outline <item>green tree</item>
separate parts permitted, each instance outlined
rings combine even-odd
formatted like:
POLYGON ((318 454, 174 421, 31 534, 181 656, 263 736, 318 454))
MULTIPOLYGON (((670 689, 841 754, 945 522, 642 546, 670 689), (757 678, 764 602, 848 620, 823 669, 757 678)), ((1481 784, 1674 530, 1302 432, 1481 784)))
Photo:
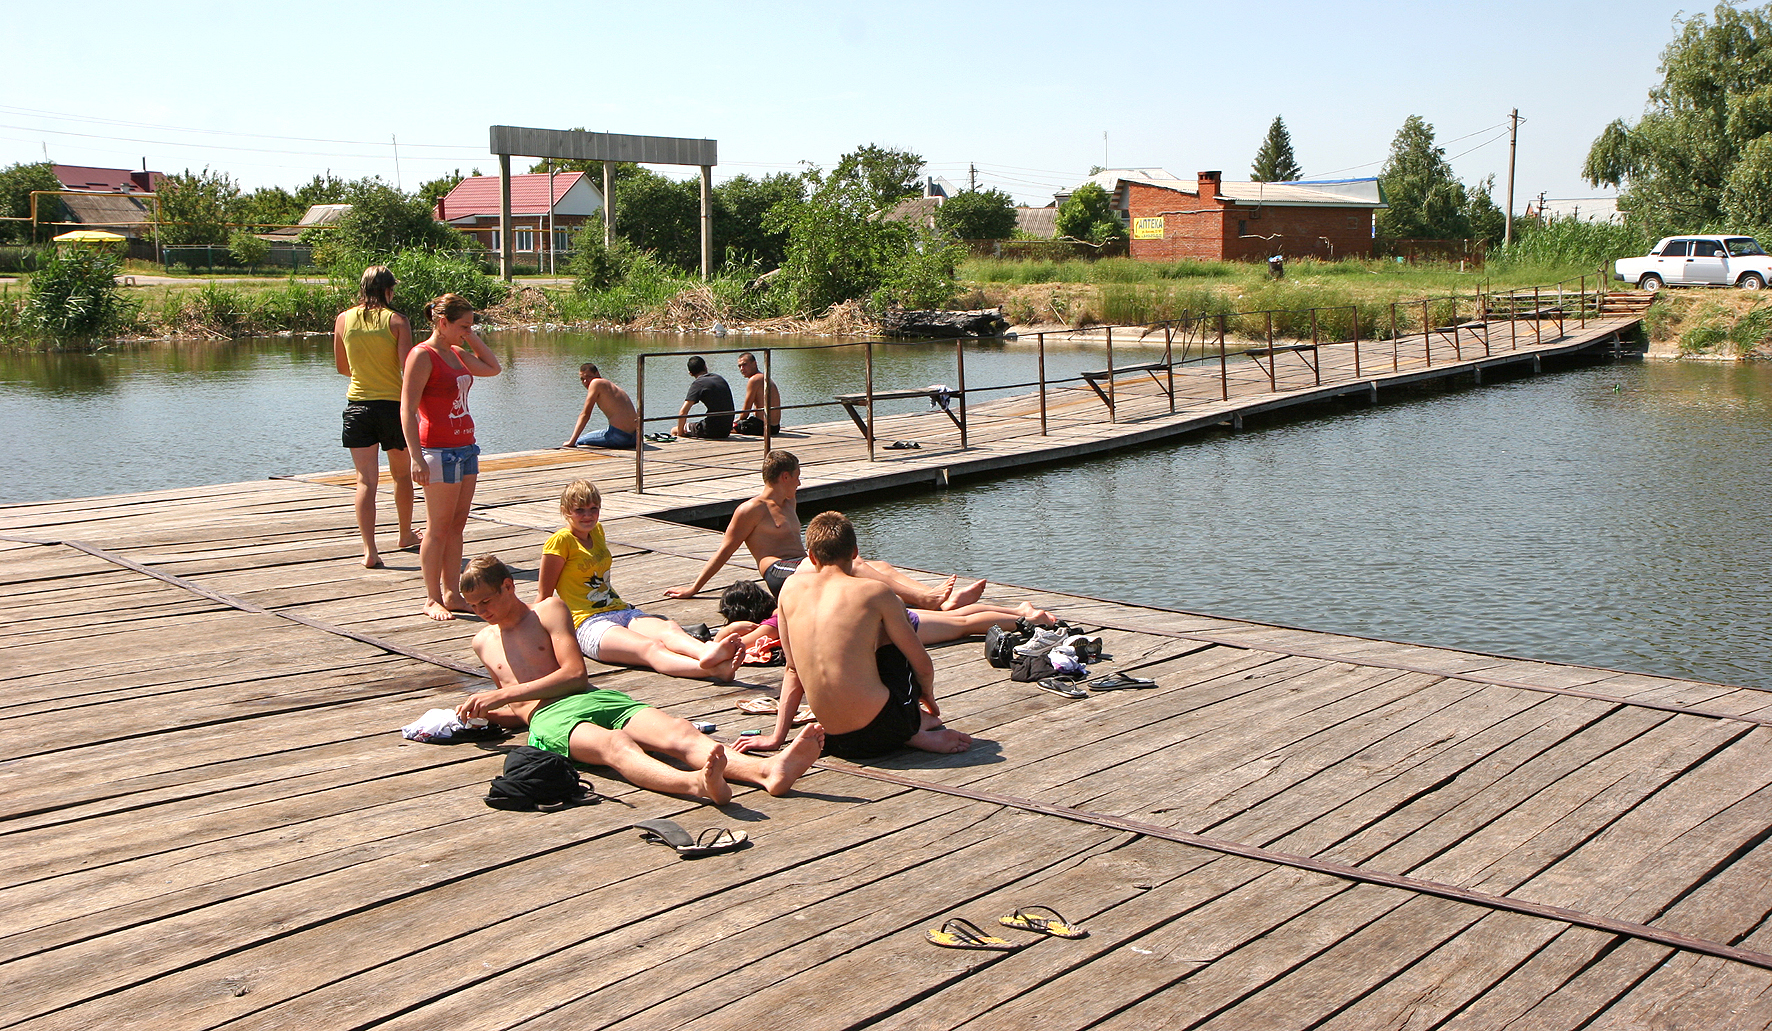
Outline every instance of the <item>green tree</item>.
POLYGON ((121 332, 131 320, 136 308, 119 295, 114 278, 120 270, 120 259, 106 248, 77 246, 65 248, 43 264, 30 278, 27 301, 21 314, 26 325, 45 336, 62 340, 85 341, 121 332))
POLYGON ((1379 234, 1393 238, 1461 239, 1470 236, 1467 190, 1455 177, 1441 147, 1436 146, 1434 129, 1419 116, 1411 115, 1394 136, 1391 151, 1379 177, 1389 208, 1377 213, 1379 234))
MULTIPOLYGON (((675 181, 646 169, 637 169, 634 173, 616 182, 614 206, 617 232, 634 247, 655 254, 659 260, 684 271, 695 271, 700 269, 700 178, 675 181)), ((715 212, 716 225, 721 221, 715 212)))
POLYGON ((352 186, 351 182, 332 176, 329 172, 324 175, 316 175, 310 181, 294 191, 294 198, 304 214, 310 206, 317 204, 332 204, 345 202, 352 186))
POLYGON ((415 195, 405 193, 377 178, 366 178, 350 184, 344 201, 352 206, 334 225, 303 231, 302 240, 316 246, 316 261, 331 266, 342 254, 352 254, 351 264, 365 254, 385 259, 405 250, 462 250, 468 246, 468 239, 462 234, 435 220, 431 208, 415 195))
POLYGON ((788 233, 764 228, 770 211, 779 205, 800 203, 804 196, 804 183, 800 177, 786 173, 778 173, 758 180, 740 174, 715 187, 715 247, 718 254, 757 265, 759 272, 778 268, 785 259, 788 243, 788 233))
POLYGON ((1280 116, 1276 116, 1272 123, 1252 165, 1251 178, 1257 182, 1278 182, 1295 181, 1302 178, 1302 170, 1297 162, 1289 133, 1280 116))
MULTIPOLYGON (((29 218, 31 214, 30 196, 33 191, 60 190, 61 186, 49 162, 14 164, 0 171, 0 215, 16 218, 29 218)), ((0 222, 0 242, 9 243, 32 242, 31 222, 0 222)), ((54 197, 39 198, 37 213, 38 222, 62 221, 60 202, 54 197)), ((38 229, 37 235, 42 239, 52 235, 46 226, 38 229)))
POLYGON ((271 227, 295 225, 306 210, 306 206, 297 201, 294 195, 282 187, 270 186, 257 189, 241 197, 235 208, 236 220, 243 225, 259 230, 271 227))
POLYGON ((936 228, 951 237, 962 240, 998 240, 1012 237, 1017 227, 1016 207, 1013 198, 999 190, 992 189, 984 191, 966 191, 946 200, 935 212, 936 228))
POLYGON ((1702 12, 1679 22, 1674 40, 1662 51, 1662 82, 1650 90, 1647 110, 1634 126, 1618 119, 1606 127, 1591 146, 1582 173, 1591 185, 1623 186, 1618 205, 1628 218, 1656 235, 1714 227, 1742 230, 1772 229, 1772 202, 1763 186, 1771 157, 1762 141, 1772 130, 1772 5, 1743 9, 1724 2, 1707 18, 1702 12))
POLYGON ((270 252, 270 243, 248 232, 236 231, 229 237, 229 255, 238 264, 251 268, 255 267, 265 261, 270 252))
POLYGON ((196 174, 189 170, 166 177, 156 192, 160 201, 161 242, 168 245, 227 244, 229 235, 228 223, 236 220, 241 194, 239 187, 230 176, 206 168, 196 174))
POLYGON ((872 211, 884 211, 903 199, 921 194, 921 173, 925 160, 917 153, 869 144, 843 155, 832 173, 832 179, 858 185, 862 204, 872 204, 872 211))
POLYGON ((437 203, 466 178, 458 168, 451 173, 423 183, 418 187, 417 196, 427 207, 434 211, 437 203))
POLYGON ((1103 187, 1094 183, 1086 183, 1075 190, 1058 209, 1055 218, 1055 228, 1059 236, 1100 244, 1125 237, 1125 228, 1113 208, 1111 197, 1103 187))
POLYGON ((1490 175, 1467 191, 1465 218, 1470 238, 1480 240, 1491 246, 1501 243, 1505 234, 1505 216, 1493 200, 1494 176, 1490 175))

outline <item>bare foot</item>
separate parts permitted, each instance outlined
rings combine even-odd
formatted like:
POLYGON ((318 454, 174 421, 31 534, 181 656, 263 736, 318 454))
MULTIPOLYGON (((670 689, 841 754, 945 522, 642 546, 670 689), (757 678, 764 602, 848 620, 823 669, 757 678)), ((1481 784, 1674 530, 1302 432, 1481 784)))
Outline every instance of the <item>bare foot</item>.
POLYGON ((805 726, 788 748, 765 763, 764 788, 772 796, 784 796, 799 778, 822 753, 825 734, 821 724, 814 722, 805 726))
POLYGON ((723 805, 731 801, 732 795, 731 789, 725 778, 727 755, 723 745, 715 744, 703 768, 699 773, 699 793, 712 801, 717 805, 723 805))
POLYGON ((700 668, 711 673, 719 674, 722 679, 731 679, 742 660, 743 645, 741 635, 727 626, 716 636, 708 651, 698 663, 700 668))
POLYGON ((1057 624, 1055 618, 1049 611, 1034 608, 1030 603, 1025 601, 1016 609, 1016 614, 1031 624, 1048 626, 1057 624))
POLYGON ((384 562, 380 559, 379 554, 371 553, 364 556, 363 563, 363 567, 367 569, 378 569, 385 568, 384 562))
POLYGON ((435 621, 447 621, 456 619, 456 615, 440 602, 430 601, 425 605, 424 612, 427 617, 435 621))
POLYGON ((465 596, 457 592, 444 594, 443 606, 451 612, 466 613, 472 612, 472 608, 466 601, 465 596))
POLYGON ((957 581, 957 575, 951 575, 937 588, 931 589, 924 604, 913 606, 930 610, 939 610, 951 607, 947 603, 957 581))
POLYGON ((422 534, 416 531, 412 531, 401 536, 398 547, 402 551, 417 551, 422 542, 422 534))
POLYGON ((940 605, 943 610, 950 610, 977 602, 988 585, 986 580, 980 579, 956 593, 951 594, 949 598, 940 605))
POLYGON ((937 727, 920 731, 906 742, 909 747, 934 753, 951 754, 966 751, 972 743, 972 736, 943 727, 937 727))

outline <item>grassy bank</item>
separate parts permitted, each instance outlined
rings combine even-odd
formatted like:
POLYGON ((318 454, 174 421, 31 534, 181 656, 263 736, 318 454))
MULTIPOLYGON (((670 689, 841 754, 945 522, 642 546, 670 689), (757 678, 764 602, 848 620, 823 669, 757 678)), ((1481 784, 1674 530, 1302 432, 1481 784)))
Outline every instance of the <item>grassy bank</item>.
POLYGON ((1751 292, 1729 289, 1663 290, 1645 318, 1652 350, 1688 357, 1727 359, 1772 357, 1772 298, 1765 291, 1751 292))

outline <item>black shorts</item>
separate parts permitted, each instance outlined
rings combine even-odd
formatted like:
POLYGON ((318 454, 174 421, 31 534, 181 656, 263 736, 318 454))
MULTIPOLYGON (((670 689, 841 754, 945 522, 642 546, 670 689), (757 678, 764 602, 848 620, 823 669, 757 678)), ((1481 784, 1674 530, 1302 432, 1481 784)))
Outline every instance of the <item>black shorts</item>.
POLYGON ((789 576, 793 574, 803 562, 804 558, 778 561, 772 564, 764 573, 764 581, 773 596, 779 598, 779 592, 789 576))
MULTIPOLYGON (((756 436, 764 436, 765 428, 762 419, 754 416, 741 419, 735 424, 734 431, 741 434, 756 436)), ((777 424, 767 428, 770 435, 779 435, 781 431, 781 426, 777 424)))
POLYGON ((399 401, 367 400, 363 401, 349 401, 344 409, 342 443, 347 449, 378 446, 384 450, 407 450, 401 423, 399 401))
POLYGON ((688 423, 685 430, 684 436, 692 438, 709 439, 726 439, 730 436, 731 428, 730 420, 723 422, 710 419, 706 419, 688 423))
POLYGON ((881 678, 888 690, 889 697, 873 720, 862 729, 840 734, 827 734, 822 753, 854 761, 870 759, 899 750, 922 729, 922 712, 917 703, 918 691, 913 672, 907 660, 896 646, 887 644, 876 651, 876 663, 881 678))

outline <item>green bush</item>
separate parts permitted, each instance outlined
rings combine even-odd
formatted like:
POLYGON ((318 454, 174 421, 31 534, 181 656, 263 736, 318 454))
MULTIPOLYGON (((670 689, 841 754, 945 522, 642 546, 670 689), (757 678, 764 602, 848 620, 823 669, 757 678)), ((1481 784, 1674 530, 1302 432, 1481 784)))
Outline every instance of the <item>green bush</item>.
POLYGON ((29 294, 19 320, 25 330, 58 340, 87 341, 123 332, 133 320, 136 308, 118 294, 114 279, 121 265, 116 255, 98 248, 73 247, 47 261, 30 277, 29 294))
POLYGON ((1511 245, 1491 251, 1487 265, 1492 272, 1502 273, 1527 269, 1564 270, 1605 268, 1610 272, 1614 259, 1645 254, 1656 240, 1641 229, 1621 224, 1584 220, 1572 216, 1550 220, 1542 225, 1530 220, 1515 220, 1516 239, 1511 245))
POLYGON ((501 280, 484 274, 478 257, 413 249, 388 256, 362 251, 347 251, 336 254, 328 267, 331 282, 351 298, 355 298, 363 270, 374 265, 387 265, 398 280, 393 305, 414 323, 415 332, 422 332, 422 310, 425 304, 441 294, 452 292, 462 295, 477 309, 485 309, 504 302, 510 291, 501 280))
POLYGON ((235 263, 248 268, 254 268, 265 261, 270 252, 270 243, 247 232, 236 231, 230 236, 228 251, 230 257, 235 263))
POLYGON ((26 246, 0 246, 0 272, 33 272, 53 258, 56 252, 53 246, 42 247, 25 245, 26 246))

